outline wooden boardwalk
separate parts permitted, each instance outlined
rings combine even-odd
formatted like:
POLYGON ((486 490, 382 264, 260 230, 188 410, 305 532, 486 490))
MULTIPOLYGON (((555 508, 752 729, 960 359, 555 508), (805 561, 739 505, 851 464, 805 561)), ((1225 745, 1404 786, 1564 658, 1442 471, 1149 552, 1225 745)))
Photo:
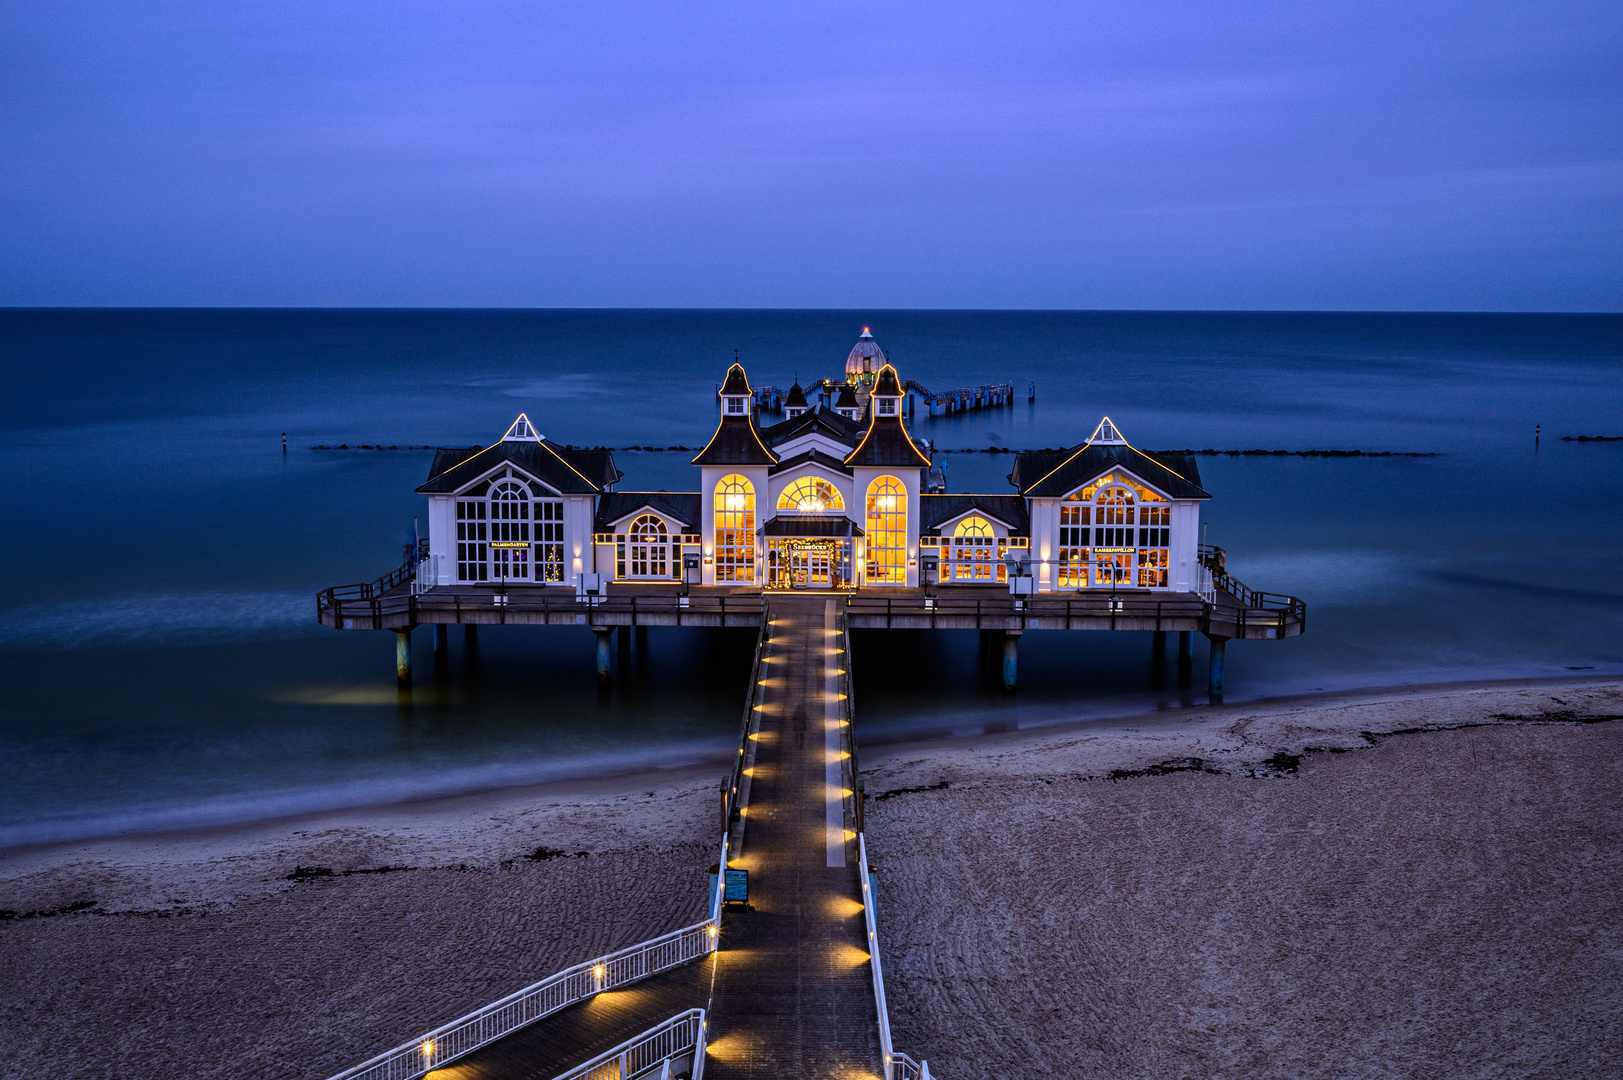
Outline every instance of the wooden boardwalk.
POLYGON ((610 990, 531 1024, 444 1067, 426 1074, 432 1080, 550 1080, 686 1010, 705 1007, 712 986, 713 956, 651 977, 620 990, 610 990))
POLYGON ((760 707, 741 848, 730 864, 750 870, 751 910, 725 913, 711 1010, 706 1080, 883 1077, 876 1004, 868 956, 845 778, 850 729, 846 704, 836 688, 846 658, 841 650, 839 599, 802 595, 772 599, 771 632, 756 701, 760 707))

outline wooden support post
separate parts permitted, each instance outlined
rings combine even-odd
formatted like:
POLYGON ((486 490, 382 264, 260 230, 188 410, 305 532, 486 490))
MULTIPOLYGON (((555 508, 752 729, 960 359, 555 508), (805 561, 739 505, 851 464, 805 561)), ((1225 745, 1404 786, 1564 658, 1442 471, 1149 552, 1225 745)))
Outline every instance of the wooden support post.
POLYGON ((412 666, 410 635, 412 628, 393 629, 397 639, 396 650, 397 683, 400 688, 410 690, 412 683, 412 666))
POLYGON ((1152 656, 1158 667, 1165 662, 1167 638, 1166 631, 1156 629, 1153 633, 1152 646, 1152 656))
POLYGON ((446 624, 436 622, 433 626, 433 647, 436 660, 442 660, 448 655, 448 628, 446 624))
POLYGON ((607 687, 610 682, 610 638, 613 628, 605 627, 593 627, 596 638, 596 660, 597 680, 599 687, 607 687))
POLYGON ((618 636, 618 649, 619 659, 623 676, 626 672, 631 661, 633 628, 629 625, 620 625, 618 636))
POLYGON ((1226 638, 1218 637, 1209 637, 1209 697, 1212 702, 1221 703, 1224 695, 1224 667, 1226 638))
POLYGON ((1017 675, 1018 643, 1022 631, 1005 631, 1003 635, 1002 670, 1002 676, 1003 686, 1006 691, 1013 691, 1016 687, 1017 675))
POLYGON ((639 653, 645 653, 647 648, 648 633, 646 625, 638 625, 635 629, 634 639, 636 647, 639 653))
POLYGON ((470 652, 478 650, 478 624, 464 624, 464 650, 470 652))

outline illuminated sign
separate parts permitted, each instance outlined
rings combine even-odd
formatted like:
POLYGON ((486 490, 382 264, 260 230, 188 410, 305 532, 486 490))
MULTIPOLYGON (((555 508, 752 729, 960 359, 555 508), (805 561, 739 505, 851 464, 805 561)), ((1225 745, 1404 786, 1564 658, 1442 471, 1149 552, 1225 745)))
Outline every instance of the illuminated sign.
POLYGON ((1130 554, 1137 549, 1130 547, 1094 547, 1093 552, 1103 554, 1130 554))
POLYGON ((518 549, 527 548, 531 545, 527 542, 491 542, 489 547, 500 549, 518 549))

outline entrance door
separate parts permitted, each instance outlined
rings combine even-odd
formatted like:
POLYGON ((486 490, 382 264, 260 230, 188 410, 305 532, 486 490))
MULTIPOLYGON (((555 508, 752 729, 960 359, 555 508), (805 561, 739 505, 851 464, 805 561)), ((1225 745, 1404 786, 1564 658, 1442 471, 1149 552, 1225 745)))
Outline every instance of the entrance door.
POLYGON ((529 566, 529 545, 518 547, 498 547, 493 545, 491 549, 492 563, 492 576, 497 582, 512 581, 528 581, 530 577, 529 566))
POLYGON ((792 588, 829 588, 832 583, 833 557, 828 549, 798 546, 790 550, 790 577, 792 588))
POLYGON ((811 551, 808 557, 808 587, 827 588, 830 584, 830 557, 828 551, 811 551))

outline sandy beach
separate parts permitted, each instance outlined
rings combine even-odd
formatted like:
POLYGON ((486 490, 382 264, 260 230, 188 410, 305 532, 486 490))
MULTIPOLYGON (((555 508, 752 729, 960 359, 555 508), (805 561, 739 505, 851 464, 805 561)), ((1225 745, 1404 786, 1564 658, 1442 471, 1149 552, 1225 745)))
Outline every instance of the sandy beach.
MULTIPOLYGON (((948 1079, 1035 1071, 1057 1076, 1591 1076, 1623 1053, 1623 907, 1615 893, 1623 872, 1623 726, 1597 718, 1623 716, 1623 681, 1580 680, 1388 690, 1180 711, 865 751, 869 835, 896 1043, 948 1079)), ((0 854, 0 951, 2 1076, 325 1076, 562 967, 700 918, 717 820, 712 769, 518 789, 186 834, 126 837, 0 854)))

